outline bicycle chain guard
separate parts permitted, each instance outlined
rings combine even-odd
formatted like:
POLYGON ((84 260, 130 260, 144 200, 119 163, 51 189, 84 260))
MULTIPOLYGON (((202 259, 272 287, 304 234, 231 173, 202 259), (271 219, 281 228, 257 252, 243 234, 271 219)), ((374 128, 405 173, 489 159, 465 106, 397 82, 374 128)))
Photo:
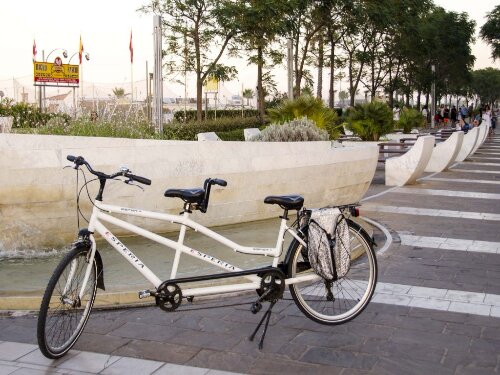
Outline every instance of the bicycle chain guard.
POLYGON ((163 310, 168 312, 172 312, 176 310, 181 304, 182 300, 182 292, 180 287, 175 283, 167 283, 160 288, 155 296, 156 300, 156 304, 163 310))

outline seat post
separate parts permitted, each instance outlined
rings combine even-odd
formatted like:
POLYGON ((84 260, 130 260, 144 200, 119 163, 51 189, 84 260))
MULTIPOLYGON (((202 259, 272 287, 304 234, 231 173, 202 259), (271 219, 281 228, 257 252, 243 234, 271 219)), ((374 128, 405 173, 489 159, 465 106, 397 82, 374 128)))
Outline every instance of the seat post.
POLYGON ((192 213, 191 208, 191 203, 185 202, 184 205, 183 209, 183 213, 192 213))
POLYGON ((284 208, 284 212, 283 216, 280 216, 281 219, 287 220, 289 219, 288 216, 288 209, 284 208))

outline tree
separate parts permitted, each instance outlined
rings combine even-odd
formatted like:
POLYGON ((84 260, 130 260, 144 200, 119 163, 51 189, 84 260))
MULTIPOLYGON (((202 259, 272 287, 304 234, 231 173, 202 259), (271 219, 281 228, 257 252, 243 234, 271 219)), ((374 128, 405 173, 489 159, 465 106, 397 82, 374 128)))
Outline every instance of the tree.
POLYGON ((231 22, 224 21, 228 16, 227 3, 222 1, 200 0, 150 0, 149 4, 143 6, 139 10, 145 13, 153 13, 162 16, 164 36, 166 40, 166 49, 164 53, 175 57, 166 64, 169 72, 177 75, 179 71, 194 72, 196 76, 197 120, 201 122, 203 113, 202 102, 202 91, 205 80, 210 77, 233 77, 237 69, 219 63, 229 43, 236 34, 231 22))
POLYGON ((291 17, 292 33, 292 37, 294 49, 294 62, 295 88, 294 97, 300 96, 302 80, 305 75, 310 75, 310 73, 305 67, 311 63, 309 54, 311 51, 312 43, 318 32, 321 31, 328 21, 327 15, 329 0, 322 1, 320 0, 298 0, 297 5, 294 9, 291 17))
POLYGON ((500 5, 497 5, 491 12, 487 14, 487 22, 481 27, 480 32, 480 37, 492 46, 492 58, 495 60, 500 57, 500 5))
POLYGON ((249 103, 250 98, 251 99, 253 99, 254 95, 254 93, 252 89, 246 88, 248 89, 244 89, 242 94, 243 98, 246 98, 247 100, 247 106, 251 105, 249 103))
POLYGON ((119 99, 124 97, 125 95, 125 90, 122 88, 115 87, 112 91, 115 96, 115 97, 119 99))
POLYGON ((490 103, 494 103, 498 99, 500 99, 500 70, 489 67, 484 69, 474 71, 472 74, 472 90, 474 94, 478 95, 480 99, 482 104, 490 103))
POLYGON ((342 102, 343 105, 344 103, 344 101, 349 98, 349 93, 346 91, 343 90, 339 92, 339 98, 342 102))
POLYGON ((249 56, 248 61, 257 65, 257 106, 261 119, 265 114, 265 99, 263 82, 264 72, 264 68, 266 64, 266 57, 270 59, 272 65, 279 64, 282 60, 283 55, 277 49, 273 48, 273 43, 277 42, 281 37, 287 35, 290 29, 290 24, 289 20, 286 16, 292 13, 294 1, 269 0, 239 0, 227 2, 230 9, 230 15, 228 21, 224 21, 232 24, 237 31, 236 42, 231 48, 232 54, 236 54, 242 50, 249 56))

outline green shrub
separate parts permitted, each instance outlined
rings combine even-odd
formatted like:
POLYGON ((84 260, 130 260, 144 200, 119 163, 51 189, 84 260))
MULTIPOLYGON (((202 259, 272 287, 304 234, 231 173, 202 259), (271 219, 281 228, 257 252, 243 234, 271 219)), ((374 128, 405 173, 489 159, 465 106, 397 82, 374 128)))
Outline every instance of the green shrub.
MULTIPOLYGON (((241 109, 219 109, 216 111, 212 109, 208 109, 208 120, 215 120, 215 114, 217 117, 217 119, 224 118, 242 118, 242 113, 241 109)), ((185 115, 183 110, 179 110, 174 113, 174 120, 180 122, 195 122, 197 118, 197 110, 187 110, 185 115)), ((258 115, 258 111, 253 109, 243 109, 243 118, 251 117, 255 117, 258 115)), ((205 119, 205 112, 203 109, 203 119, 205 119)))
POLYGON ((224 118, 200 122, 182 123, 175 122, 164 125, 164 138, 174 140, 196 140, 197 133, 214 132, 222 139, 227 140, 235 140, 234 137, 240 132, 233 132, 237 130, 241 130, 241 140, 243 140, 243 129, 261 127, 262 125, 259 119, 255 117, 250 117, 246 118, 224 118))
POLYGON ((392 111, 385 103, 374 101, 374 102, 363 104, 350 109, 347 116, 348 128, 365 141, 378 141, 381 136, 386 134, 393 130, 394 124, 392 111))
POLYGON ((25 103, 20 103, 12 104, 12 100, 5 100, 5 99, 0 102, 0 116, 14 116, 13 124, 13 128, 35 128, 43 126, 52 118, 58 118, 67 123, 70 119, 69 115, 62 113, 44 113, 40 112, 39 108, 34 105, 25 103))
POLYGON ((276 142, 316 141, 322 141, 329 140, 329 135, 327 131, 316 126, 314 122, 304 117, 299 119, 294 119, 281 125, 277 124, 272 124, 267 127, 257 136, 251 139, 253 141, 276 142))
POLYGON ((88 119, 83 119, 73 120, 67 123, 58 119, 52 119, 44 126, 35 130, 39 134, 64 135, 80 136, 99 137, 130 138, 143 139, 160 138, 155 133, 154 129, 145 122, 103 121, 91 121, 88 119))
POLYGON ((400 120, 396 124, 397 127, 403 129, 404 133, 409 133, 414 128, 420 128, 424 126, 426 121, 422 115, 418 110, 410 108, 403 108, 400 114, 400 120))
POLYGON ((337 112, 327 107, 321 99, 307 95, 303 95, 293 100, 285 100, 275 108, 268 109, 268 113, 272 122, 281 123, 287 122, 298 118, 307 117, 309 120, 314 122, 316 126, 327 131, 331 139, 337 138, 340 134, 337 112))

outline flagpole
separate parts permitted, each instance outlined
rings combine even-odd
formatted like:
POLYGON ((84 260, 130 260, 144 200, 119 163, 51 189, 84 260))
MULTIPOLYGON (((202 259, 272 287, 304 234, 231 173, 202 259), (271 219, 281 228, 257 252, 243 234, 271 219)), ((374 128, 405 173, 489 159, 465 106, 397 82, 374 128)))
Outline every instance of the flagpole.
POLYGON ((132 29, 130 35, 129 49, 130 53, 131 69, 131 102, 132 104, 134 99, 134 95, 133 91, 134 89, 133 80, 133 50, 132 33, 132 29))

